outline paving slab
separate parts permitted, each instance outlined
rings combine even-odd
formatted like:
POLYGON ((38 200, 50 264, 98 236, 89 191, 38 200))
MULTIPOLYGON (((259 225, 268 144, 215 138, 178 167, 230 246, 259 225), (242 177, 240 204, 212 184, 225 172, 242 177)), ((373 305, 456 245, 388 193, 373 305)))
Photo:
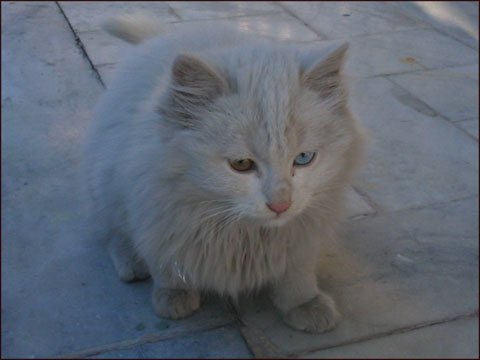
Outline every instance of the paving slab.
POLYGON ((454 67, 431 71, 421 71, 413 73, 390 76, 389 78, 407 90, 442 115, 453 121, 459 121, 478 117, 479 112, 478 97, 478 64, 466 66, 454 67))
POLYGON ((453 39, 443 35, 432 29, 417 29, 365 36, 348 39, 351 46, 349 58, 346 65, 346 70, 349 75, 356 77, 362 77, 391 74, 420 70, 437 69, 452 66, 470 65, 478 63, 478 52, 453 39))
POLYGON ((478 358, 479 354, 478 347, 479 325, 478 317, 474 317, 430 326, 403 333, 350 345, 314 352, 303 357, 306 358, 385 358, 433 358, 437 359, 444 358, 478 358))
MULTIPOLYGON (((318 40, 319 36, 300 21, 285 13, 279 13, 260 16, 252 16, 227 19, 220 19, 214 22, 220 24, 231 24, 237 26, 241 29, 253 31, 262 35, 273 38, 283 40, 299 41, 300 42, 318 40)), ((198 22, 205 25, 205 21, 198 22)))
MULTIPOLYGON (((45 3, 38 6, 22 3, 2 4, 2 142, 2 357, 52 356, 140 336, 145 332, 158 331, 155 326, 161 319, 155 316, 151 306, 151 281, 126 285, 119 281, 102 244, 87 231, 78 170, 80 150, 87 123, 102 87, 79 50, 68 26, 55 4, 45 3)), ((213 300, 195 316, 184 321, 167 321, 161 333, 199 330, 228 323, 234 319, 222 301, 213 300)))
POLYGON ((72 164, 75 159, 92 105, 103 89, 95 79, 80 50, 74 46, 73 38, 63 18, 55 5, 43 2, 37 5, 30 3, 2 3, 2 171, 2 200, 14 195, 17 190, 25 191, 33 182, 41 180, 43 176, 51 175, 53 180, 72 164), (46 45, 43 40, 54 32, 60 33, 46 45), (75 75, 74 70, 83 73, 74 79, 75 75))
POLYGON ((221 328, 204 332, 200 332, 187 337, 181 337, 157 343, 141 345, 130 349, 107 352, 88 358, 138 358, 142 359, 169 358, 196 358, 200 359, 205 358, 253 358, 239 331, 231 327, 223 327, 221 328))
POLYGON ((371 139, 365 168, 360 173, 357 181, 358 187, 384 211, 399 210, 438 202, 442 202, 466 197, 478 193, 478 142, 448 121, 432 113, 423 103, 395 84, 384 78, 360 79, 352 83, 351 104, 353 110, 367 127, 371 139))
POLYGON ((366 2, 362 1, 354 2, 347 2, 290 1, 281 3, 292 13, 317 31, 326 39, 344 39, 358 36, 420 28, 427 28, 432 26, 424 22, 406 15, 398 9, 388 6, 382 2, 366 2))
POLYGON ((268 2, 256 1, 252 2, 238 1, 224 1, 220 2, 212 1, 171 1, 167 2, 170 6, 181 19, 186 20, 213 19, 218 18, 244 16, 257 15, 261 15, 282 12, 282 9, 277 6, 274 2, 268 2))
POLYGON ((179 19, 166 2, 157 1, 153 2, 145 1, 120 1, 113 3, 105 1, 63 1, 58 2, 68 18, 71 25, 76 32, 82 32, 96 30, 100 28, 102 22, 110 16, 131 14, 138 12, 146 13, 162 22, 168 23, 169 22, 178 21, 179 19))
POLYGON ((81 41, 91 61, 98 70, 105 65, 114 65, 113 69, 116 69, 118 64, 124 59, 129 52, 135 45, 130 44, 105 32, 102 30, 94 30, 77 34, 81 41))
MULTIPOLYGON (((261 297, 254 300, 246 300, 240 305, 239 312, 243 322, 259 329, 277 347, 289 355, 304 355, 309 352, 387 334, 392 331, 464 315, 473 314, 478 311, 478 197, 419 209, 367 217, 350 223, 339 240, 324 243, 319 268, 320 286, 332 295, 336 300, 343 319, 332 332, 316 335, 294 331, 284 324, 268 299, 261 297)), ((472 338, 469 347, 478 346, 478 338, 472 338)))
MULTIPOLYGON (((106 85, 108 88, 108 86, 115 76, 118 68, 119 63, 106 63, 108 64, 103 64, 95 66, 103 81, 106 85)), ((129 51, 128 47, 124 50, 129 51)), ((124 53, 126 52, 122 51, 120 52, 124 53)))
POLYGON ((478 45, 479 7, 478 2, 456 1, 446 1, 442 2, 426 1, 416 1, 412 2, 398 1, 388 3, 389 6, 396 7, 413 17, 427 22, 440 31, 474 48, 478 49, 478 45))

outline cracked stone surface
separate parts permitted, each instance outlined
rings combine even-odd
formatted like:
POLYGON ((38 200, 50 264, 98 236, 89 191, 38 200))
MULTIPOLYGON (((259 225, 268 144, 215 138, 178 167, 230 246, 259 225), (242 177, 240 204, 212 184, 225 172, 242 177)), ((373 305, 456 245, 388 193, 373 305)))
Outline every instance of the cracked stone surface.
POLYGON ((478 3, 472 2, 222 2, 8 2, 2 2, 2 334, 1 354, 3 358, 61 357, 118 358, 245 358, 271 355, 316 358, 381 357, 478 357, 478 3), (132 284, 120 283, 104 248, 86 225, 79 167, 79 158, 86 127, 99 95, 105 90, 96 75, 97 71, 107 88, 115 70, 130 46, 102 32, 99 24, 107 15, 137 12, 149 12, 168 27, 180 27, 185 22, 222 24, 231 23, 273 37, 316 45, 344 39, 350 43, 350 56, 345 69, 351 81, 351 107, 369 130, 371 141, 365 167, 348 191, 347 218, 337 240, 324 242, 319 267, 319 284, 336 299, 343 318, 337 329, 325 334, 311 335, 294 331, 284 324, 264 294, 242 300, 236 311, 224 300, 211 295, 204 306, 195 316, 179 321, 165 320, 154 315, 150 302, 151 280, 132 284))
POLYGON ((318 351, 308 354, 305 358, 327 359, 340 358, 407 358, 414 354, 419 358, 467 358, 472 357, 477 351, 476 344, 478 337, 478 318, 467 318, 414 330, 404 333, 396 334, 385 338, 381 338, 335 348, 318 351))

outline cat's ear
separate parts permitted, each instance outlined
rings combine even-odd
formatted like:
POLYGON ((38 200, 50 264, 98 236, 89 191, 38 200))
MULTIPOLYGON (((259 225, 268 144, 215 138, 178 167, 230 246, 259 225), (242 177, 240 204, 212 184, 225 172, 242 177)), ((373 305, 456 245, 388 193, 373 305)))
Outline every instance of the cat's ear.
POLYGON ((190 103, 196 103, 203 104, 212 101, 223 93, 228 89, 228 85, 225 79, 212 68, 203 61, 191 55, 181 54, 175 58, 172 68, 172 89, 178 93, 174 95, 180 96, 184 100, 190 103))
POLYGON ((345 87, 342 80, 342 71, 344 66, 346 55, 349 45, 347 42, 340 45, 336 45, 319 51, 312 50, 304 54, 302 61, 301 76, 302 83, 319 94, 322 99, 327 99, 337 105, 345 104, 347 95, 345 87))
POLYGON ((228 91, 228 84, 223 76, 205 62, 193 55, 179 54, 174 60, 171 71, 171 79, 169 87, 170 91, 168 104, 164 104, 159 108, 163 113, 168 114, 167 118, 171 121, 175 121, 183 127, 193 127, 196 125, 192 119, 200 112, 201 108, 206 106, 212 102, 218 97, 228 91))

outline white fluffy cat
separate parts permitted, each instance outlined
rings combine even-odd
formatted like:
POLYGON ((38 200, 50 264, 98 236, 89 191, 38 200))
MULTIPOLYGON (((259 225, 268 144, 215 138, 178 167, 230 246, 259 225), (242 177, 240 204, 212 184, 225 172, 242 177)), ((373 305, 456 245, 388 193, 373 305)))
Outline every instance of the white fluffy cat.
POLYGON ((315 271, 319 243, 331 233, 338 216, 344 190, 363 151, 363 132, 347 106, 347 94, 341 70, 348 45, 305 47, 273 41, 232 28, 188 24, 147 40, 158 32, 157 26, 138 18, 115 18, 107 26, 108 32, 133 43, 141 43, 120 69, 100 102, 87 139, 84 167, 96 221, 104 229, 110 255, 121 280, 130 281, 152 276, 154 282, 153 305, 156 313, 163 317, 176 319, 188 316, 199 308, 201 290, 211 290, 234 297, 267 286, 274 304, 281 312, 285 321, 294 328, 314 333, 332 330, 339 316, 332 299, 318 288, 315 271))

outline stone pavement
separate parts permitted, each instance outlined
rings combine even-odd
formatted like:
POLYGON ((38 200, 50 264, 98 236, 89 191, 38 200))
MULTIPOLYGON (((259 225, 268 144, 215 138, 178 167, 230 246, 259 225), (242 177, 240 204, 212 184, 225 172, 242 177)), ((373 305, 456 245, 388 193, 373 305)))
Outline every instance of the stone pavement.
POLYGON ((161 2, 110 3, 80 2, 2 2, 2 358, 63 357, 120 358, 203 357, 304 357, 313 358, 378 357, 478 357, 478 2, 322 2, 232 2, 161 2), (350 214, 340 241, 324 244, 319 283, 336 298, 344 320, 331 333, 312 335, 294 331, 284 325, 264 295, 244 300, 237 310, 223 300, 212 296, 198 314, 182 321, 168 321, 155 316, 150 305, 151 280, 127 285, 119 281, 103 247, 89 236, 79 189, 79 153, 87 125, 97 98, 108 84, 119 60, 130 46, 100 31, 99 22, 108 15, 144 9, 169 26, 182 26, 182 22, 234 23, 270 36, 302 42, 317 42, 347 38, 352 46, 346 69, 352 83, 352 107, 371 132, 372 139, 367 164, 350 191, 350 214))

